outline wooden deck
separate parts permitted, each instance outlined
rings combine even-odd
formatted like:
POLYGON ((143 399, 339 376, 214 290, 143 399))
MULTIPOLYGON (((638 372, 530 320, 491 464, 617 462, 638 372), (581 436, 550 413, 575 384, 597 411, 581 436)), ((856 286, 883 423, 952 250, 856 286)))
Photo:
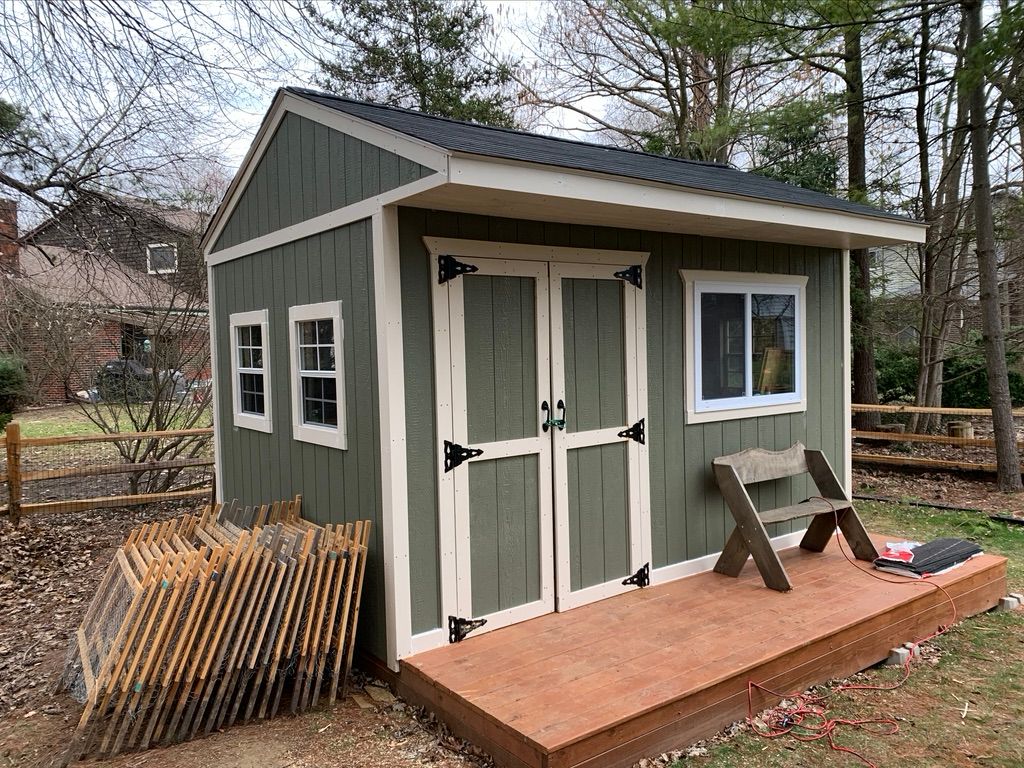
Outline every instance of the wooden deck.
MULTIPOLYGON (((783 692, 854 673, 885 658, 893 646, 925 636, 953 617, 949 599, 927 582, 907 580, 891 585, 860 572, 843 558, 834 539, 823 555, 790 548, 781 557, 795 585, 789 594, 766 589, 750 561, 738 580, 710 572, 611 598, 564 613, 548 615, 405 659, 397 683, 402 695, 436 712, 458 733, 490 752, 499 766, 612 768, 691 743, 746 715, 749 679, 783 692)), ((956 602, 959 619, 992 608, 1006 592, 1005 558, 984 555, 933 581, 944 586, 956 602)), ((760 697, 757 708, 770 703, 760 697)))

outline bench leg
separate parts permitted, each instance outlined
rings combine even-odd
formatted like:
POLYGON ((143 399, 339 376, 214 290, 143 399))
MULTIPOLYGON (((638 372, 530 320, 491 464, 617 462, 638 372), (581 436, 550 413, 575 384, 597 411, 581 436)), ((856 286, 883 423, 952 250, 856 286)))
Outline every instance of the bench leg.
POLYGON ((737 526, 730 536, 714 568, 715 572, 734 577, 739 575, 749 555, 749 551, 737 526))
POLYGON ((873 543, 867 533, 859 516, 854 509, 849 509, 841 513, 839 519, 839 527, 854 553, 857 559, 865 561, 873 561, 878 557, 878 553, 873 543))
MULTIPOLYGON (((857 560, 872 561, 879 556, 859 517, 854 509, 845 509, 838 512, 838 525, 857 560)), ((811 551, 820 552, 824 550, 836 529, 836 513, 823 513, 816 516, 808 528, 801 542, 800 547, 811 551)))
POLYGON ((761 536, 763 529, 754 531, 750 539, 743 535, 742 527, 737 525, 729 539, 714 569, 717 572, 734 577, 739 575, 746 560, 748 552, 752 556, 766 586, 777 591, 791 591, 792 585, 786 571, 766 534, 761 536))
POLYGON ((815 552, 823 552, 836 529, 836 517, 834 513, 828 512, 814 516, 800 543, 801 548, 815 552))

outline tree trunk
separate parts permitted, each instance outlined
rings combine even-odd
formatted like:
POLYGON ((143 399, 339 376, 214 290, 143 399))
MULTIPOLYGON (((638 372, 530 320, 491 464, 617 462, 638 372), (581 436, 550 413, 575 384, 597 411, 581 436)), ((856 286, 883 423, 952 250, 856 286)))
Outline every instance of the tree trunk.
POLYGON ((999 488, 1004 491, 1019 491, 1023 488, 1009 388, 1005 346, 999 300, 999 285, 989 170, 989 145, 984 80, 984 68, 979 62, 982 31, 982 15, 981 0, 965 0, 963 7, 967 13, 968 51, 972 53, 973 75, 970 95, 971 117, 971 151, 973 171, 973 195, 975 214, 976 248, 979 271, 980 297, 988 386, 992 408, 999 488))
MULTIPOLYGON (((853 338, 852 376, 853 380, 853 402, 865 404, 878 404, 878 399, 871 304, 871 286, 870 257, 868 249, 855 249, 850 251, 851 263, 851 290, 853 338)), ((865 108, 864 99, 861 45, 861 29, 850 26, 844 33, 844 54, 846 93, 848 172, 849 198, 864 203, 867 197, 865 108)), ((874 430, 880 422, 880 414, 875 411, 854 414, 854 425, 857 429, 874 430)))

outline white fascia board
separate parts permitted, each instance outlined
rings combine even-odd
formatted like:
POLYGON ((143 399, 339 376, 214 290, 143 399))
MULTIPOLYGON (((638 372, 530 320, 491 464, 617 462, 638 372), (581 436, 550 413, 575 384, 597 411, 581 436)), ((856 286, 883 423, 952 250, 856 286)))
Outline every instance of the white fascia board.
MULTIPOLYGON (((912 243, 925 242, 927 226, 918 222, 891 220, 855 214, 698 190, 554 167, 494 160, 473 156, 452 154, 450 162, 450 183, 472 187, 601 203, 748 223, 755 222, 831 232, 841 231, 864 237, 912 243)), ((644 228, 643 221, 637 221, 637 228, 644 228)))
POLYGON ((234 210, 259 162, 263 157, 282 120, 288 112, 296 114, 418 163, 433 170, 441 177, 447 177, 450 153, 436 146, 390 129, 329 108, 280 89, 275 97, 235 177, 232 181, 200 244, 201 250, 209 261, 210 252, 234 210))

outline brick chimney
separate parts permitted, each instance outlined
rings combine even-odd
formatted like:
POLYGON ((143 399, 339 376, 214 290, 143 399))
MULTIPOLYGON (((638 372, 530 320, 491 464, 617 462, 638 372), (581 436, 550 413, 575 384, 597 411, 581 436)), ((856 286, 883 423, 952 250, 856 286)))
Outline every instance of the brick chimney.
POLYGON ((18 221, 18 206, 17 201, 0 197, 0 269, 7 272, 16 272, 19 267, 19 253, 20 247, 17 240, 19 234, 18 221))

